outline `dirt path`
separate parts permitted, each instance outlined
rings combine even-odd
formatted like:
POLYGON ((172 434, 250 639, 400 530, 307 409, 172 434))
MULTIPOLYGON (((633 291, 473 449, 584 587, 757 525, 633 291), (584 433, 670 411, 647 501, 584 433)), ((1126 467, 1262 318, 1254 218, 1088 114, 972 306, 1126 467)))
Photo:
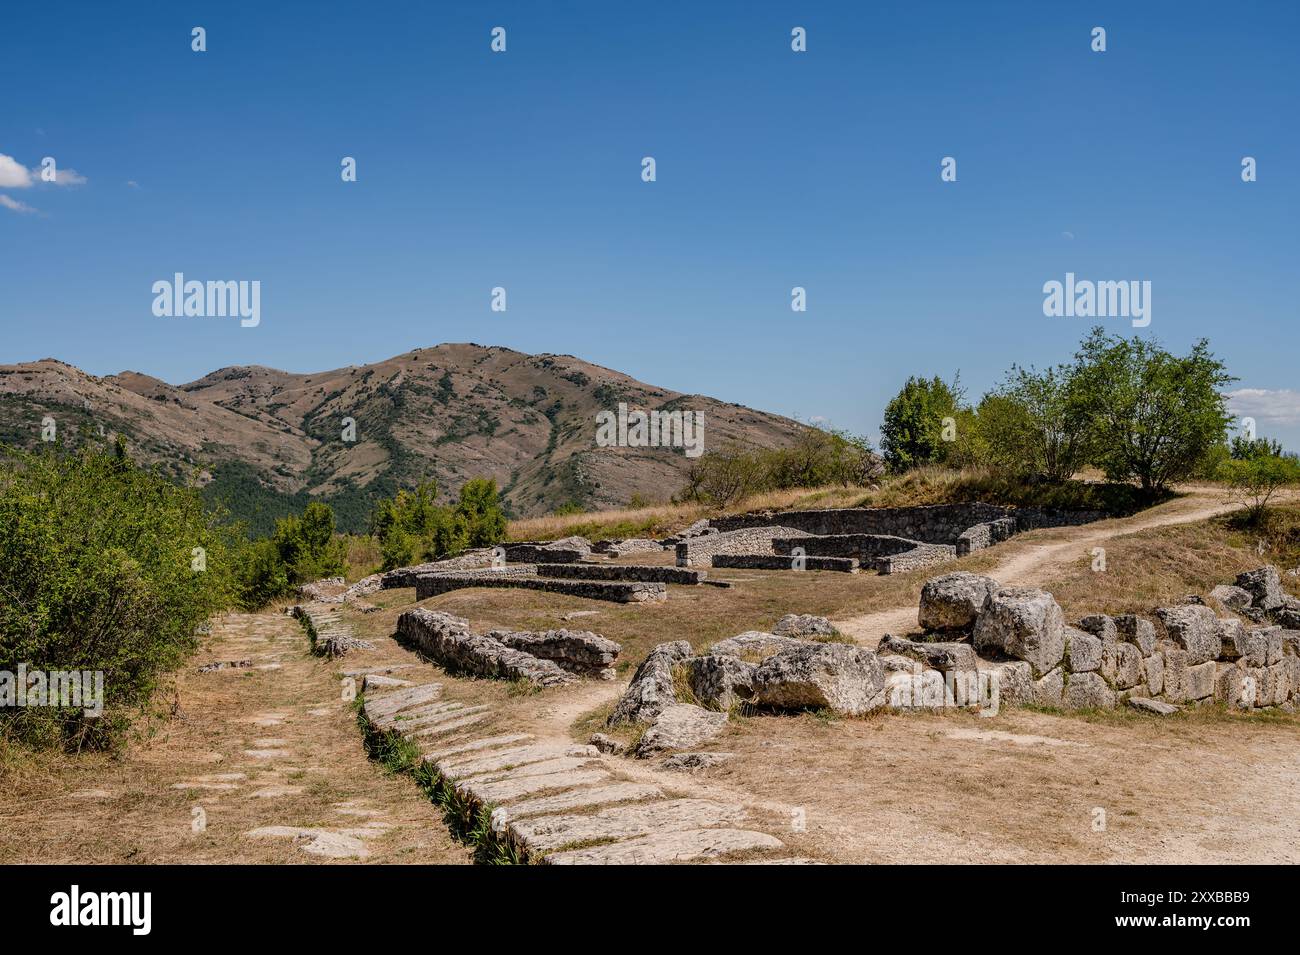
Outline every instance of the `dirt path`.
POLYGON ((451 838, 437 809, 421 797, 408 780, 388 776, 362 749, 352 705, 343 698, 335 666, 310 655, 303 629, 286 615, 266 613, 218 617, 199 652, 178 675, 174 709, 150 737, 114 756, 90 753, 75 757, 35 757, 0 778, 0 862, 87 863, 304 863, 337 861, 468 863, 471 853, 451 838), (200 665, 243 660, 247 665, 199 673, 200 665))
MULTIPOLYGON (((1016 537, 983 553, 997 556, 997 564, 985 572, 1006 586, 1034 586, 1046 579, 1052 572, 1089 555, 1092 549, 1113 538, 1159 527, 1198 522, 1235 510, 1240 506, 1226 503, 1220 493, 1192 489, 1188 495, 1132 517, 1112 519, 1087 525, 1044 529, 1016 537)), ((915 602, 881 611, 832 621, 840 632, 867 646, 875 647, 886 633, 902 635, 917 628, 917 609, 915 602)))

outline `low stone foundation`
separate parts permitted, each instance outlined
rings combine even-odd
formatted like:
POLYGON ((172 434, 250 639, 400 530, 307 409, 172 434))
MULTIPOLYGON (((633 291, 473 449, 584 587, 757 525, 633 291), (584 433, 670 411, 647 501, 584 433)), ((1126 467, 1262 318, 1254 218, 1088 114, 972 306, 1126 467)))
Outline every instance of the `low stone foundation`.
POLYGON ((882 575, 905 572, 935 565, 955 559, 957 555, 957 548, 951 545, 933 544, 920 544, 911 549, 895 554, 875 558, 870 565, 882 575))
POLYGON ((586 580, 654 582, 687 585, 698 585, 706 576, 706 571, 675 567, 608 564, 575 563, 544 565, 537 566, 537 575, 544 578, 586 580))
POLYGON ((761 525, 689 538, 676 543, 676 562, 679 567, 686 567, 705 562, 715 554, 748 554, 769 555, 773 553, 772 541, 777 538, 788 538, 806 536, 803 532, 795 528, 777 525, 761 525))
POLYGON ((419 577, 431 574, 455 574, 462 577, 469 576, 531 576, 536 574, 536 565, 529 564, 495 567, 488 566, 475 569, 464 569, 450 566, 445 562, 434 562, 396 569, 385 573, 380 581, 382 589, 414 587, 419 577))
POLYGON ((442 574, 428 574, 418 577, 415 582, 417 601, 455 590, 477 587, 499 587, 529 589, 621 603, 646 602, 666 599, 666 587, 663 583, 643 582, 609 582, 568 580, 499 573, 476 575, 472 573, 446 573, 442 574))
POLYGON ((716 554, 711 557, 713 567, 720 568, 777 570, 819 570, 852 573, 858 573, 859 563, 855 558, 810 556, 801 558, 789 556, 754 554, 716 554))
POLYGON ((543 686, 562 685, 573 681, 575 677, 550 660, 544 660, 526 652, 508 647, 496 639, 474 633, 465 619, 423 608, 416 608, 405 612, 398 618, 397 639, 419 651, 436 663, 450 670, 481 676, 511 680, 522 679, 543 686))

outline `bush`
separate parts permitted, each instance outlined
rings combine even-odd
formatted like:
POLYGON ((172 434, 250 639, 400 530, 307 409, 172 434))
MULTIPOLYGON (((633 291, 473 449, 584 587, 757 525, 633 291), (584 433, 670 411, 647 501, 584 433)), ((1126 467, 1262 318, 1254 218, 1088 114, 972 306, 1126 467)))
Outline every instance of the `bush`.
POLYGON ((881 430, 881 448, 886 464, 894 471, 943 462, 949 453, 952 439, 944 436, 945 418, 955 418, 961 404, 960 388, 956 383, 949 385, 936 376, 932 380, 910 377, 899 393, 886 405, 881 430))
POLYGON ((1246 523, 1253 526, 1260 524, 1274 495, 1282 488, 1300 483, 1300 464, 1294 457, 1271 453, 1271 448, 1264 444, 1263 449, 1246 458, 1232 458, 1222 463, 1220 469, 1220 476, 1229 486, 1231 496, 1246 505, 1246 523))
POLYGON ((237 534, 204 506, 198 491, 173 484, 160 474, 135 466, 120 440, 113 453, 87 447, 72 455, 56 447, 34 454, 7 452, 0 464, 0 670, 15 672, 21 662, 30 671, 98 671, 103 673, 104 711, 97 719, 78 709, 35 707, 0 710, 2 733, 35 745, 61 745, 72 748, 111 746, 157 686, 160 675, 178 665, 197 645, 196 627, 229 604, 233 589, 232 561, 240 549, 237 534))
POLYGON ((505 539, 506 519, 500 504, 498 487, 494 481, 480 478, 468 481, 461 489, 458 501, 453 507, 436 505, 436 482, 423 482, 411 491, 401 490, 393 498, 381 500, 372 511, 371 532, 380 543, 384 570, 442 558, 470 547, 492 546, 505 539))
POLYGON ((679 496, 679 500, 705 503, 718 508, 724 508, 754 494, 768 491, 834 485, 866 485, 881 471, 879 460, 865 439, 841 432, 809 427, 787 448, 759 449, 734 444, 702 455, 687 466, 687 485, 679 496))

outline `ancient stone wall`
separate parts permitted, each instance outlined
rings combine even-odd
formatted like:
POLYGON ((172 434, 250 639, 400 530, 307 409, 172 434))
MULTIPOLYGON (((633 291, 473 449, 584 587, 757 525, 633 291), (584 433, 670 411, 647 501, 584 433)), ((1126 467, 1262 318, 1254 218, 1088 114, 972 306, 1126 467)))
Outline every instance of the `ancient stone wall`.
POLYGON ((764 554, 769 555, 773 553, 772 541, 776 538, 787 538, 805 536, 801 530, 787 526, 764 524, 756 524, 723 532, 684 539, 676 544, 676 562, 679 567, 687 567, 708 561, 714 554, 764 554))
POLYGON ((427 574, 417 577, 415 583, 417 601, 454 590, 478 587, 499 587, 529 589, 623 603, 652 601, 666 599, 666 588, 663 583, 586 581, 543 578, 519 574, 462 572, 427 574))
POLYGON ((545 660, 526 652, 506 646, 498 640, 474 633, 464 619, 422 608, 405 611, 398 619, 397 640, 415 648, 437 663, 453 671, 494 678, 511 680, 522 679, 544 686, 562 685, 573 681, 575 677, 550 660, 545 660))
POLYGON ((675 567, 608 564, 575 563, 564 564, 538 565, 537 572, 539 577, 579 580, 630 581, 655 582, 688 585, 699 584, 706 576, 706 571, 675 567))

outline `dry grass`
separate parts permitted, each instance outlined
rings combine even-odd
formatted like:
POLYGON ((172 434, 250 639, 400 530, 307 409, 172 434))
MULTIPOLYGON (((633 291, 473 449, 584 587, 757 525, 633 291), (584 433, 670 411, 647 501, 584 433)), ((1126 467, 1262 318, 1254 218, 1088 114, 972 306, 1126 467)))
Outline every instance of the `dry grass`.
POLYGON ((513 521, 508 525, 507 540, 548 540, 577 534, 592 539, 630 537, 665 537, 702 518, 767 510, 855 507, 897 507, 975 501, 1013 505, 1032 505, 1105 510, 1112 513, 1129 513, 1143 505, 1135 486, 1106 484, 1096 472, 1084 472, 1078 479, 1055 485, 1029 482, 984 468, 956 470, 935 465, 885 477, 878 484, 868 487, 839 485, 763 492, 721 509, 701 504, 663 504, 640 508, 573 514, 556 514, 513 521))
POLYGON ((576 535, 592 539, 638 537, 658 538, 670 535, 700 519, 725 514, 763 510, 854 506, 868 492, 867 488, 848 486, 830 486, 767 492, 749 497, 726 509, 713 508, 703 504, 662 504, 639 508, 562 515, 557 514, 511 521, 507 530, 507 539, 512 541, 547 540, 576 535))
POLYGON ((335 861, 304 853, 288 838, 248 838, 245 833, 257 827, 277 825, 343 830, 379 820, 392 828, 363 838, 371 863, 469 862, 470 852, 451 839, 436 808, 420 797, 409 780, 389 776, 365 755, 352 705, 343 701, 335 664, 310 656, 302 629, 287 616, 231 615, 216 622, 211 639, 176 679, 178 710, 119 754, 84 754, 78 757, 0 748, 0 863, 321 863, 335 861), (278 669, 233 669, 198 675, 195 667, 208 661, 251 658, 258 664, 279 663, 278 669), (206 814, 206 829, 195 833, 192 824, 196 807, 206 814), (178 789, 176 783, 206 782, 230 788, 178 789), (285 752, 280 757, 252 757, 250 749, 285 752), (267 796, 276 787, 289 787, 292 794, 267 796))
MULTIPOLYGON (((1196 594, 1206 598, 1215 584, 1232 582, 1237 574, 1271 561, 1285 568, 1294 565, 1298 555, 1284 547, 1271 546, 1266 538, 1235 526, 1231 518, 1221 517, 1198 523, 1158 528, 1114 538, 1105 543, 1105 571, 1093 571, 1093 557, 1084 554, 1065 571, 1054 573, 1040 585, 1054 595, 1070 618, 1089 613, 1151 612, 1154 608, 1178 602, 1187 595, 1196 594)), ((1286 588, 1294 590, 1294 578, 1283 577, 1286 588)), ((1286 510, 1300 519, 1300 511, 1286 510)))

